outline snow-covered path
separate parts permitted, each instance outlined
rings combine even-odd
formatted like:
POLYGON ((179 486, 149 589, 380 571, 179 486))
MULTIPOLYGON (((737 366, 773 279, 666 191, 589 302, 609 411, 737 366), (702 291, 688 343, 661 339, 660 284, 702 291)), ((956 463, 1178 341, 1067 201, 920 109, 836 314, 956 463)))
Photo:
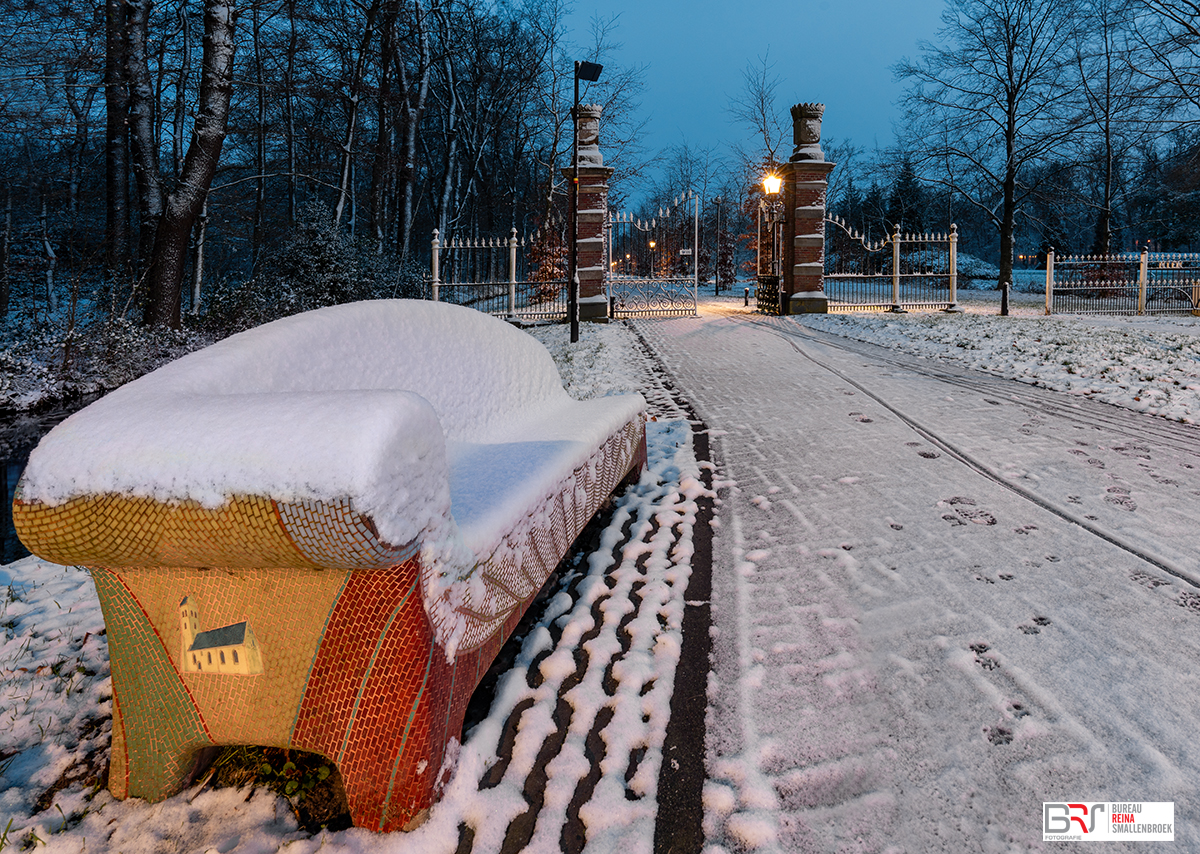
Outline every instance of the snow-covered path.
POLYGON ((680 388, 709 426, 725 480, 714 551, 715 658, 709 719, 706 824, 713 850, 1041 851, 1041 802, 1048 800, 1175 801, 1177 851, 1200 847, 1200 753, 1192 740, 1200 714, 1200 573, 1193 539, 1200 510, 1200 430, 865 345, 823 335, 788 319, 766 319, 729 305, 710 305, 697 320, 641 321, 636 327, 675 374, 680 388))

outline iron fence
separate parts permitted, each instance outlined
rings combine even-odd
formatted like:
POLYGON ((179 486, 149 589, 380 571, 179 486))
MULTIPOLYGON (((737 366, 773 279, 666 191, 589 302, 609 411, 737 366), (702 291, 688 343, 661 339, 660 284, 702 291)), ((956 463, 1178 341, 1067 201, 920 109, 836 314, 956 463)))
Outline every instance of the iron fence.
POLYGON ((429 293, 430 299, 471 307, 494 315, 533 319, 561 319, 567 315, 566 242, 558 223, 552 223, 529 236, 518 238, 516 228, 511 230, 509 237, 451 238, 442 242, 436 229, 433 233, 429 293))
POLYGON ((1046 256, 1046 314, 1059 313, 1133 315, 1156 314, 1200 314, 1200 253, 1122 253, 1099 255, 1057 257, 1052 250, 1046 256))
POLYGON ((825 220, 826 231, 824 287, 830 311, 881 310, 901 311, 910 308, 957 310, 957 228, 952 223, 950 233, 934 234, 902 234, 898 228, 889 236, 879 241, 872 241, 834 216, 825 220))

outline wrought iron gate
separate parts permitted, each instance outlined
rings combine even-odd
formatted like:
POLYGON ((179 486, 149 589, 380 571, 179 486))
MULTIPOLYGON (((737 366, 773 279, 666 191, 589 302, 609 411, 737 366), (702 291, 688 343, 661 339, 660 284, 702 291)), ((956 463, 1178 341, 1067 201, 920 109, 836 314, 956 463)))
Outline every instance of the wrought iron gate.
POLYGON ((611 215, 608 223, 607 258, 608 269, 607 284, 611 317, 634 317, 696 315, 698 272, 699 198, 690 193, 673 201, 671 207, 658 210, 657 216, 648 219, 618 212, 611 215))
POLYGON ((841 219, 827 217, 825 221, 826 235, 824 287, 831 311, 925 308, 957 309, 957 229, 952 223, 949 234, 902 234, 897 227, 894 233, 876 242, 857 232, 841 219))

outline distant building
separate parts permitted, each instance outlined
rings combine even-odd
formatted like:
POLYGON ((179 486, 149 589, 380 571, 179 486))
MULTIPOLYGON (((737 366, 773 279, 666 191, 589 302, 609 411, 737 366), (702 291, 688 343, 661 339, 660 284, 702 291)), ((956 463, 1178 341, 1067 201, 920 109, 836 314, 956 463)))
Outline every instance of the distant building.
POLYGON ((187 595, 180 601, 181 623, 181 654, 184 672, 195 673, 199 672, 234 675, 253 675, 264 672, 260 647, 247 620, 206 631, 198 631, 199 622, 196 604, 187 595))

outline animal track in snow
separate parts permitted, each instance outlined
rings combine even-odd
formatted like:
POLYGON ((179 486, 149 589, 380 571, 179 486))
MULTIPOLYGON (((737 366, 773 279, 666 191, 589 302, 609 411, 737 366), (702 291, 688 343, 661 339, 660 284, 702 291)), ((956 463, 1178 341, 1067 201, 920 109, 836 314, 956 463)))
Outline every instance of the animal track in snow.
POLYGON ((940 457, 939 453, 932 451, 924 450, 919 452, 919 456, 926 459, 935 459, 940 457))
POLYGON ((866 416, 860 412, 850 412, 847 416, 854 418, 861 423, 873 423, 873 419, 866 416))

